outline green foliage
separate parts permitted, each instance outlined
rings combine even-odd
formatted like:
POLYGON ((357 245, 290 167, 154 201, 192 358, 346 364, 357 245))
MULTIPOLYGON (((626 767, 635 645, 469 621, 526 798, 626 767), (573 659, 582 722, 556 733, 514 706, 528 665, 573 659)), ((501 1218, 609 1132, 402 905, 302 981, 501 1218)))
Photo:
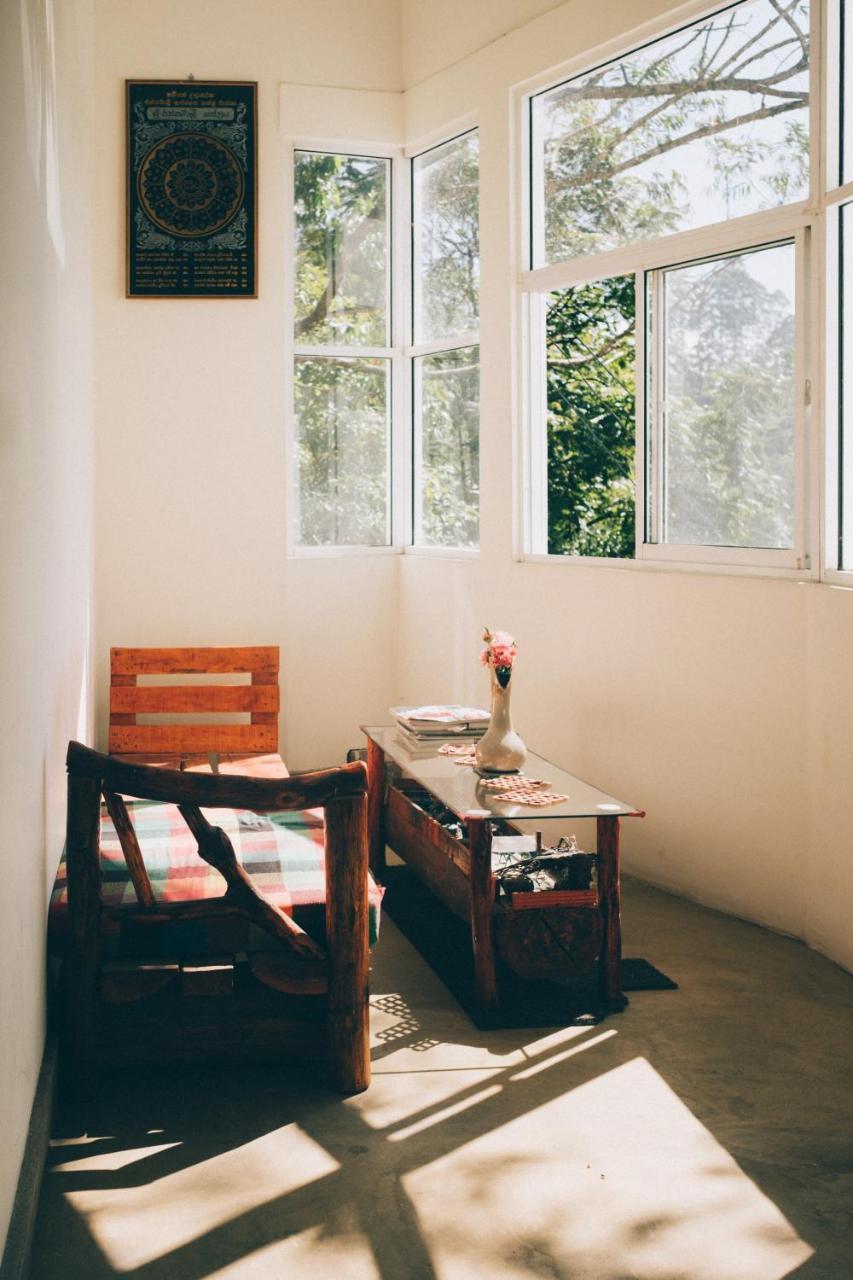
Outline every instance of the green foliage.
POLYGON ((296 280, 295 292, 295 338, 303 344, 386 345, 389 228, 387 219, 388 161, 304 151, 297 154, 295 169, 296 280))
POLYGON ((387 407, 387 361, 299 358, 295 370, 295 406, 300 429, 298 440, 300 487, 299 540, 304 545, 384 545, 390 541, 388 484, 389 430, 387 407))
MULTIPOLYGON (((296 163, 296 340, 319 347, 387 345, 387 167, 383 160, 301 152, 296 163)), ((331 354, 297 358, 295 382, 300 485, 299 539, 305 545, 383 545, 390 540, 389 360, 342 359, 331 354)), ((417 363, 421 402, 420 539, 428 545, 476 546, 479 520, 479 349, 469 347, 422 358, 417 363)), ((418 248, 421 339, 452 336, 475 329, 478 321, 478 135, 470 134, 431 154, 420 170, 421 236, 418 248)))
POLYGON ((793 545, 793 312, 789 297, 756 278, 756 267, 762 258, 765 278, 787 279, 793 293, 793 247, 784 246, 677 270, 667 274, 667 391, 668 409, 666 511, 666 540, 696 544, 775 548, 793 545))
MULTIPOLYGON (((298 154, 295 171, 296 269, 295 304, 295 336, 299 343, 316 345, 383 346, 387 341, 387 283, 389 230, 387 220, 388 163, 384 160, 307 152, 298 154)), ((295 406, 298 424, 299 493, 299 540, 304 545, 384 545, 390 541, 388 361, 329 357, 297 358, 295 369, 295 406)))
POLYGON ((471 132, 415 160, 413 182, 415 280, 415 341, 430 341, 457 336, 477 329, 479 320, 479 141, 477 132, 471 132))
MULTIPOLYGON (((415 341, 428 341, 456 337, 477 328, 479 321, 479 145, 477 132, 471 132, 414 162, 415 341)), ((475 547, 479 540, 479 347, 466 347, 420 358, 415 361, 416 403, 420 404, 418 479, 419 518, 416 539, 426 546, 475 547)))
POLYGON ((631 558, 634 553, 634 331, 635 289, 633 276, 620 276, 553 294, 547 316, 548 551, 552 553, 631 558))
POLYGON ((422 506, 420 540, 425 545, 457 547, 476 547, 479 539, 479 347, 470 347, 422 358, 417 363, 422 408, 421 423, 421 500, 422 506))

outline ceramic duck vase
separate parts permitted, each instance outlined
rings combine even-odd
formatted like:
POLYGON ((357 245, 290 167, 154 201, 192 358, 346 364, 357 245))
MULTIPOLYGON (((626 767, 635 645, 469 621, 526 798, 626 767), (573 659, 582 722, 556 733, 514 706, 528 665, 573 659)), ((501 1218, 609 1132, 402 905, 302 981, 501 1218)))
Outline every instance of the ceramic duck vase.
POLYGON ((475 747, 476 766, 484 770, 501 773, 518 771, 526 761, 527 749, 523 741, 513 728, 511 712, 511 675, 503 687, 492 668, 491 673, 491 715, 488 728, 475 747))

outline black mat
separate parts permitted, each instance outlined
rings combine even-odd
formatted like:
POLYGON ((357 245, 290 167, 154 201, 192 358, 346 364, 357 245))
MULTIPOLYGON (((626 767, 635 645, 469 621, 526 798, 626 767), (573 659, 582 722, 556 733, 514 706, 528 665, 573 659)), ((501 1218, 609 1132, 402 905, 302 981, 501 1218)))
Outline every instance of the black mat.
MULTIPOLYGON (((387 867, 384 877, 386 887, 383 909, 429 964, 475 1025, 483 1029, 558 1026, 594 1023, 627 1005, 625 997, 615 1005, 600 1000, 596 972, 568 986, 541 981, 529 982, 501 966, 498 973, 499 1009, 486 1012, 477 1007, 474 990, 470 929, 431 894, 407 867, 387 867)), ((676 989, 678 985, 645 960, 627 958, 622 961, 623 990, 627 991, 676 989)))

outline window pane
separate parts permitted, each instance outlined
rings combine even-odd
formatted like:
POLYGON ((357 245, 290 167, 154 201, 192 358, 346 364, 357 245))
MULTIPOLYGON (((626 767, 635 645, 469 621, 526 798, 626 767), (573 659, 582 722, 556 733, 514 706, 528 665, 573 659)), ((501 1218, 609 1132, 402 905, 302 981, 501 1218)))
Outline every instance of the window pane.
POLYGON ((633 558, 635 545, 635 278, 631 274, 551 293, 547 314, 547 437, 548 553, 633 558))
POLYGON ((808 191, 808 0, 757 0, 751 4, 737 5, 533 99, 534 209, 534 266, 613 248, 635 241, 708 224, 805 198, 808 191))
POLYGON ((840 297, 841 304, 840 321, 841 406, 842 431, 839 463, 840 485, 840 568, 853 571, 853 205, 844 205, 841 210, 840 262, 841 266, 840 297))
POLYGON ((787 244, 662 272, 663 374, 663 541, 683 544, 762 548, 791 548, 794 529, 794 323, 795 249, 787 244))
POLYGON ((421 545, 457 547, 477 547, 479 534, 479 347, 468 347, 415 359, 415 403, 420 425, 419 459, 417 468, 418 494, 415 542, 421 545))
POLYGON ((389 242, 389 219, 390 161, 380 159, 297 151, 295 161, 295 341, 300 344, 374 346, 388 346, 389 242))
POLYGON ((478 327, 479 309, 479 157, 478 133, 474 131, 415 158, 412 165, 413 197, 413 277, 414 341, 419 342, 433 341, 475 331, 478 327))
POLYGON ((299 483, 299 540, 302 545, 387 545, 390 541, 390 500, 389 479, 390 447, 390 361, 377 359, 304 358, 295 360, 295 398, 299 483))

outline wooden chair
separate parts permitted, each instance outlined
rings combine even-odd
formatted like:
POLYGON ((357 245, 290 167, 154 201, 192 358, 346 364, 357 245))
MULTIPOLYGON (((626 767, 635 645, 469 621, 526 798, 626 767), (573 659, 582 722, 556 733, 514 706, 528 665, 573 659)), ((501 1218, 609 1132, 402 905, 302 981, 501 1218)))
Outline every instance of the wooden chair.
MULTIPOLYGON (((136 1062, 298 1060, 328 1058, 336 1087, 346 1094, 365 1089, 370 1079, 368 1028, 369 912, 365 766, 361 763, 290 777, 277 752, 278 650, 266 649, 112 650, 110 747, 123 755, 102 755, 72 741, 68 749, 67 921, 62 990, 63 1059, 68 1082, 76 1088, 90 1086, 101 1067, 136 1062), (266 815, 322 809, 325 820, 325 935, 320 943, 268 900, 245 871, 225 830, 212 824, 201 807, 266 815), (195 837, 199 857, 221 874, 227 886, 224 896, 182 901, 157 900, 125 797, 171 805, 195 837), (260 953, 221 957, 171 958, 153 951, 128 961, 105 961, 102 950, 105 932, 130 926, 143 940, 165 925, 201 923, 220 928, 236 917, 274 939, 260 953), (101 842, 102 797, 118 838, 135 901, 112 905, 103 898, 101 842), (248 670, 251 685, 136 685, 139 675, 248 670), (136 715, 221 712, 225 708, 264 718, 252 724, 136 724, 136 715)), ((307 825, 317 827, 318 817, 306 814, 307 825)))

